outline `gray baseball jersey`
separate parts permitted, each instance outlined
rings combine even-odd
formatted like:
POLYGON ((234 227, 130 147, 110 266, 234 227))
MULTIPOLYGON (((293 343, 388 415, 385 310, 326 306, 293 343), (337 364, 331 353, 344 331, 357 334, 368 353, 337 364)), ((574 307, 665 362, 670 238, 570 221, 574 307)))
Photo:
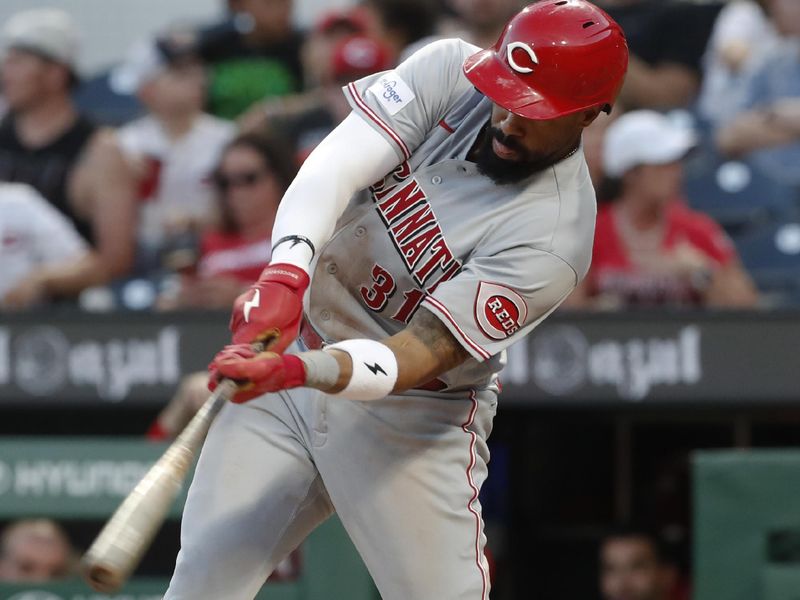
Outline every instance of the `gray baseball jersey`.
POLYGON ((504 348, 531 330, 564 299, 588 270, 596 204, 581 151, 519 185, 496 185, 464 158, 490 116, 492 104, 472 88, 460 71, 463 60, 477 48, 457 40, 445 40, 426 47, 394 70, 350 84, 346 91, 355 111, 396 147, 399 166, 381 181, 351 199, 330 241, 318 252, 305 312, 325 341, 368 337, 376 340, 400 331, 421 306, 438 316, 472 356, 465 364, 441 377, 448 386, 443 393, 418 390, 367 402, 356 402, 308 388, 297 388, 224 407, 212 426, 200 457, 182 519, 181 549, 166 600, 251 600, 278 562, 335 510, 359 551, 385 600, 489 600, 490 586, 479 494, 487 473, 489 434, 498 401, 493 379, 502 366, 504 348))
POLYGON ((453 391, 492 385, 493 376, 503 367, 505 348, 528 333, 563 301, 588 271, 597 205, 582 151, 516 185, 498 185, 478 171, 475 164, 464 159, 491 115, 492 102, 473 88, 460 69, 465 58, 479 49, 461 40, 451 39, 433 43, 392 71, 377 74, 348 85, 345 91, 353 109, 396 148, 400 165, 379 182, 354 197, 338 223, 333 237, 317 256, 307 308, 310 323, 326 342, 361 337, 378 339, 401 331, 420 305, 438 316, 473 358, 440 378, 453 391))

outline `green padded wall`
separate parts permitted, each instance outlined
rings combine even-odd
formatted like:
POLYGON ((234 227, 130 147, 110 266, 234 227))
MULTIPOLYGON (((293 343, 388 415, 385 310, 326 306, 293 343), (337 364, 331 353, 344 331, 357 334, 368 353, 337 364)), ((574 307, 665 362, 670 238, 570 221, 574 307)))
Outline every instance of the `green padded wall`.
POLYGON ((800 600, 800 450, 769 450, 765 451, 705 451, 694 454, 694 600, 800 600))
MULTIPOLYGON (((24 517, 46 516, 54 519, 101 520, 110 515, 141 476, 164 451, 167 444, 156 444, 133 438, 49 438, 5 437, 0 440, 0 520, 4 521, 24 517)), ((375 600, 379 597, 370 576, 339 520, 335 516, 317 528, 302 546, 302 575, 292 583, 267 583, 258 596, 258 600, 375 600)), ((159 600, 168 585, 167 579, 135 578, 120 593, 108 596, 93 593, 80 579, 47 585, 20 586, 0 583, 0 600, 159 600)), ((185 496, 185 489, 171 512, 171 518, 179 518, 185 496)))

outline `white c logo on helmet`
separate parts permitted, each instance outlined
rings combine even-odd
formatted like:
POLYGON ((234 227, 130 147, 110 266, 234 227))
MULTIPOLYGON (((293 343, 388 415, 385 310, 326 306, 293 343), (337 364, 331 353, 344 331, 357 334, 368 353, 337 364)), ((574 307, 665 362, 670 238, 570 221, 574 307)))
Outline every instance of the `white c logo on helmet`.
POLYGON ((527 44, 523 42, 513 42, 507 45, 507 59, 509 64, 516 72, 524 74, 531 73, 533 68, 521 66, 516 62, 513 56, 513 51, 516 49, 522 49, 528 54, 533 64, 538 64, 538 58, 534 50, 527 44))

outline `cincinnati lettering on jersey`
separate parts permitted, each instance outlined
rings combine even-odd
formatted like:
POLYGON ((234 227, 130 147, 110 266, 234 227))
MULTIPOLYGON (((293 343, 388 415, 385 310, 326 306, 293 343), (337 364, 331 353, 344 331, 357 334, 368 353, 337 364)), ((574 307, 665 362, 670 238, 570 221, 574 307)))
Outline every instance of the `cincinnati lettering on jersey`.
POLYGON ((453 277, 462 266, 460 261, 455 258, 444 237, 441 228, 424 192, 415 180, 407 180, 411 173, 407 163, 403 163, 384 181, 372 186, 371 190, 378 214, 386 226, 389 236, 417 285, 431 294, 439 284, 453 277))

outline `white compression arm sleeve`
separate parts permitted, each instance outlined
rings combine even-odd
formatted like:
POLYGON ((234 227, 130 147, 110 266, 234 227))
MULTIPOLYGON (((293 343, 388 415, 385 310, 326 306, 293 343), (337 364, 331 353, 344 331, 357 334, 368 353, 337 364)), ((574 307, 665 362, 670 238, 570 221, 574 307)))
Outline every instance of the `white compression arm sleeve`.
MULTIPOLYGON (((272 234, 273 244, 288 236, 301 236, 308 239, 316 249, 321 248, 332 236, 336 221, 344 211, 352 195, 381 179, 399 164, 399 158, 393 146, 359 116, 352 113, 327 136, 314 150, 307 159, 281 201, 272 234)), ((307 271, 312 257, 311 248, 306 244, 283 243, 274 248, 271 262, 293 264, 307 271)))

